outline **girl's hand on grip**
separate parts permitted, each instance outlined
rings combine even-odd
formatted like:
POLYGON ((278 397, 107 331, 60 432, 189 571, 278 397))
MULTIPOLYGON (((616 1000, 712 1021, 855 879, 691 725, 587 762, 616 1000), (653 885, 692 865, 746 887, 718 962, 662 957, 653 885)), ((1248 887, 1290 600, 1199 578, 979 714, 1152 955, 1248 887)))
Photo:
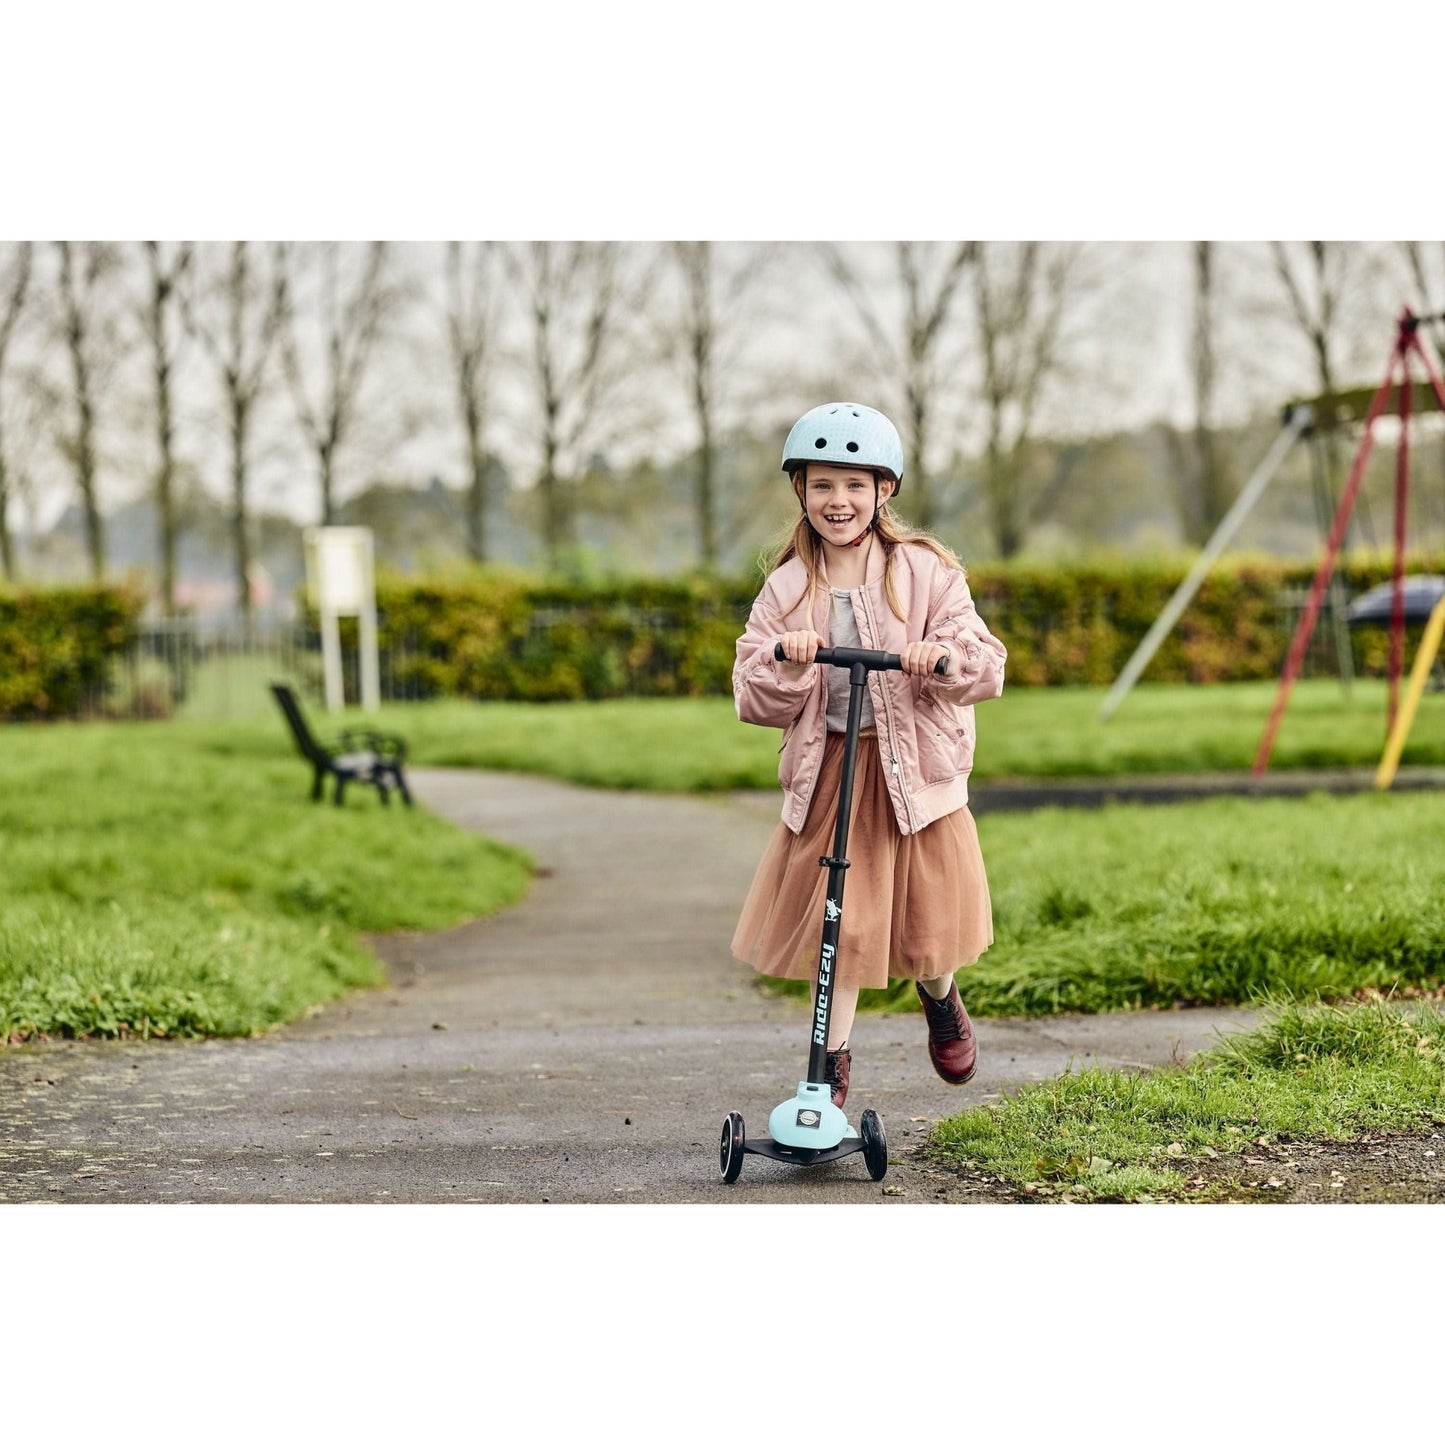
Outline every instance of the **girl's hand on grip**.
POLYGON ((801 675, 804 668, 813 663, 818 649, 825 641, 814 631, 796 631, 786 633, 776 640, 781 647, 786 661, 781 664, 786 675, 795 678, 801 675))
POLYGON ((933 674, 940 659, 945 659, 945 673, 947 669, 946 661, 950 656, 949 650, 941 644, 925 642, 914 642, 908 644, 900 654, 903 671, 907 674, 923 677, 933 674))

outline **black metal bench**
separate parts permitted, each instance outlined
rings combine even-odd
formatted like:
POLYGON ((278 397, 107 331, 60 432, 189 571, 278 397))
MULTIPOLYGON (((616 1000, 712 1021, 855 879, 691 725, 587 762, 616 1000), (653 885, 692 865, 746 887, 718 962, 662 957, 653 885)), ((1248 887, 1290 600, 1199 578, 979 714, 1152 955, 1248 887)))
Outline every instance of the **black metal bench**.
POLYGON ((376 786, 383 803, 390 803, 390 789, 394 786, 408 805, 413 803, 402 771, 406 750, 404 741, 398 735, 368 730, 349 729, 342 732, 337 747, 330 748, 322 744, 311 731, 294 691, 283 683, 271 683, 270 688, 288 723, 301 756, 315 768, 312 801, 322 800, 325 779, 329 774, 335 778, 334 804, 342 805, 346 785, 353 781, 376 786))

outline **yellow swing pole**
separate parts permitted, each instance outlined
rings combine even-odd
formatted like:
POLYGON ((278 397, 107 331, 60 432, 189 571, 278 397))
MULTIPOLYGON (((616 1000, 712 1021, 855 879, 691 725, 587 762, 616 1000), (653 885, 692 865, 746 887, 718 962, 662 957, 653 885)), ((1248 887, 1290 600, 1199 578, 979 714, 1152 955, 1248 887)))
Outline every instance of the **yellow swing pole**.
POLYGON ((1397 770, 1404 745, 1415 716, 1428 677, 1445 632, 1445 595, 1433 608, 1427 623, 1413 667, 1405 698, 1395 718, 1375 778, 1375 787, 1382 790, 1390 788, 1397 770))

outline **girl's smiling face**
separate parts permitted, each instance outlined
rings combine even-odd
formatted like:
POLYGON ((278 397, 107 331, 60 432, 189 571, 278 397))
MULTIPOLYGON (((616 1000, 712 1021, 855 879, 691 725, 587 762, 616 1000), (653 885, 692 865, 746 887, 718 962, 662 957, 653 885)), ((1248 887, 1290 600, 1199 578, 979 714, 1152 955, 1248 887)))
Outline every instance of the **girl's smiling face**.
POLYGON ((875 474, 868 470, 821 463, 809 463, 805 470, 805 479, 802 483, 802 496, 807 517, 818 534, 829 544, 845 547, 854 541, 872 521, 876 506, 881 506, 892 493, 894 484, 887 476, 878 478, 875 492, 875 474))

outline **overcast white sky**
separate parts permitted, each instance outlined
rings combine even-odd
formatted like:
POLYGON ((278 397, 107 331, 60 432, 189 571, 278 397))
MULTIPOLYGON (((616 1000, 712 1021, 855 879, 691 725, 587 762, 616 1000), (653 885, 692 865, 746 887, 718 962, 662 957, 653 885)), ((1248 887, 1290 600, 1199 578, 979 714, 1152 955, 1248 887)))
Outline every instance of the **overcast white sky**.
MULTIPOLYGON (((1313 7, 1221 4, 1176 19, 1145 5, 1035 6, 1005 14, 903 1, 882 12, 858 1, 695 10, 651 4, 455 8, 428 0, 406 6, 256 3, 240 28, 177 3, 144 2, 118 13, 90 3, 7 16, 7 65, 0 112, 10 143, 0 233, 9 237, 377 238, 423 241, 455 236, 763 239, 1046 238, 1122 242, 1148 312, 1099 327, 1096 413, 1121 426, 1186 413, 1187 274, 1186 237, 1417 237, 1439 223, 1414 150, 1385 143, 1398 103, 1397 33, 1380 24, 1321 39, 1313 7), (1314 50, 1304 67, 1302 20, 1314 50)), ((1244 392, 1294 384, 1271 374, 1279 337, 1233 337, 1234 368, 1221 378, 1225 411, 1238 412, 1244 392)), ((793 346, 796 314, 785 305, 757 326, 762 349, 793 346)), ((1416 46, 1438 23, 1424 6, 1398 18, 1416 46)), ((262 497, 289 498, 288 478, 261 476, 262 497)))

